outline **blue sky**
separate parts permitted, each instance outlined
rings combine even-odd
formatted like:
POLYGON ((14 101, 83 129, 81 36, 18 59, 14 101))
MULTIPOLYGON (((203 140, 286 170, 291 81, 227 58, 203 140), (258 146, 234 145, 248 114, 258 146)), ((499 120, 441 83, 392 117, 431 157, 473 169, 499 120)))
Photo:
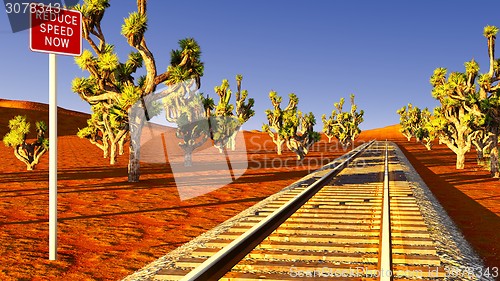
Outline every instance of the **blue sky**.
MULTIPOLYGON (((149 27, 146 35, 149 46, 155 56, 159 72, 164 71, 169 63, 169 51, 178 47, 177 40, 193 36, 201 46, 205 70, 201 91, 214 97, 213 87, 226 77, 234 87, 234 76, 239 73, 244 75, 243 86, 256 101, 256 115, 245 124, 244 129, 260 129, 265 119, 264 110, 270 107, 268 92, 274 90, 284 97, 293 91, 300 99, 299 108, 305 112, 312 111, 320 124, 322 113, 330 114, 334 102, 354 92, 359 108, 365 110, 365 120, 361 129, 370 129, 398 123, 397 109, 409 102, 421 107, 434 107, 438 103, 431 97, 429 79, 435 67, 446 67, 451 71, 462 71, 464 62, 474 57, 485 71, 487 67, 487 47, 482 32, 484 25, 500 25, 500 1, 433 1, 429 0, 409 1, 280 1, 197 1, 158 1, 149 1, 148 8, 149 27)), ((48 102, 48 55, 29 51, 28 31, 12 33, 5 12, 0 12, 0 60, 1 98, 48 102)), ((72 57, 58 56, 58 105, 70 109, 89 112, 90 107, 70 90, 72 78, 88 75, 75 65, 72 57)), ((103 22, 108 43, 114 44, 122 61, 131 50, 120 33, 123 18, 136 9, 134 0, 112 0, 103 22)))

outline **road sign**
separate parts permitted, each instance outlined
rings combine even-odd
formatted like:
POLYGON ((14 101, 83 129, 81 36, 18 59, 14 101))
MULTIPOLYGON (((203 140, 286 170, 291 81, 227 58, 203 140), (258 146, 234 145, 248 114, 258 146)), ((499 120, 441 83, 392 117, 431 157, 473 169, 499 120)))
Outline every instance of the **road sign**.
POLYGON ((30 50, 37 52, 49 53, 49 164, 49 260, 57 260, 57 134, 57 79, 56 54, 79 56, 82 52, 82 16, 80 12, 41 4, 31 3, 30 8, 30 50))
POLYGON ((37 4, 30 7, 30 49, 36 52, 40 52, 76 56, 81 55, 82 49, 82 30, 81 26, 82 18, 81 13, 77 11, 51 6, 37 4))

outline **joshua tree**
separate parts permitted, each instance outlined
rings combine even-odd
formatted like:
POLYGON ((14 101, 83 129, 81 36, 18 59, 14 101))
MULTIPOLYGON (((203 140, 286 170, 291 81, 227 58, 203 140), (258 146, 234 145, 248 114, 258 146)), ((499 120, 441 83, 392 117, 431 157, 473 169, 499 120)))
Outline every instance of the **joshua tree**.
POLYGON ((473 60, 465 64, 468 76, 467 82, 471 92, 475 92, 476 88, 475 83, 478 87, 478 94, 473 96, 478 98, 478 103, 473 104, 469 109, 477 118, 481 120, 481 126, 478 130, 477 136, 475 144, 478 152, 478 162, 482 162, 483 155, 489 153, 490 161, 490 171, 493 177, 500 177, 498 147, 500 128, 500 103, 499 99, 500 87, 500 59, 495 59, 495 45, 496 35, 500 29, 494 26, 486 26, 483 31, 483 34, 487 40, 489 63, 489 68, 487 73, 479 74, 479 65, 473 60))
POLYGON ((284 112, 288 111, 297 106, 298 100, 295 94, 289 94, 289 103, 285 109, 281 109, 280 105, 282 101, 282 97, 278 95, 274 90, 269 93, 269 97, 273 106, 273 110, 269 109, 265 111, 268 120, 268 124, 264 124, 262 128, 263 131, 268 133, 277 147, 277 154, 280 155, 282 154, 282 148, 285 141, 280 132, 283 127, 283 116, 284 112))
POLYGON ((9 125, 10 131, 4 136, 3 141, 6 146, 14 148, 14 156, 27 165, 27 170, 33 170, 38 163, 40 158, 48 151, 49 145, 48 139, 46 139, 45 134, 47 130, 47 125, 42 121, 36 122, 36 141, 27 144, 27 136, 30 130, 30 123, 26 121, 26 116, 17 116, 9 121, 9 125))
POLYGON ((410 142, 411 137, 415 137, 417 142, 422 142, 427 149, 431 150, 433 142, 437 136, 438 132, 438 128, 437 124, 441 124, 439 122, 434 124, 431 123, 432 118, 432 114, 427 108, 421 109, 409 103, 407 106, 404 106, 396 112, 400 115, 400 123, 401 127, 400 131, 410 142))
POLYGON ((341 98, 339 102, 334 104, 335 109, 332 111, 331 115, 327 120, 325 114, 322 115, 323 131, 328 138, 330 143, 333 137, 335 137, 339 140, 343 147, 346 147, 354 143, 355 140, 361 131, 359 126, 363 121, 364 110, 357 112, 357 106, 354 101, 354 96, 352 93, 350 97, 351 103, 351 110, 348 112, 343 112, 344 98, 341 98))
MULTIPOLYGON (((400 132, 406 137, 408 141, 410 141, 412 136, 413 136, 411 129, 411 127, 409 124, 408 111, 406 106, 403 106, 402 108, 397 111, 397 112, 400 116, 400 126, 401 124, 400 132)), ((410 104, 408 104, 408 107, 413 106, 410 104)))
MULTIPOLYGON (((97 113, 100 127, 92 127, 80 134, 87 137, 98 131, 102 137, 102 141, 108 140, 112 155, 115 145, 123 147, 124 139, 129 132, 134 132, 130 135, 129 182, 135 182, 139 181, 140 137, 145 121, 153 117, 152 112, 146 112, 145 97, 153 93, 158 85, 165 82, 172 86, 179 81, 194 79, 199 89, 200 83, 200 78, 203 74, 203 64, 199 60, 201 52, 199 46, 195 40, 190 38, 179 41, 180 49, 171 51, 171 64, 164 73, 158 73, 155 59, 147 44, 145 35, 147 28, 147 0, 137 0, 137 11, 130 14, 124 21, 121 32, 129 44, 136 51, 129 54, 127 61, 120 62, 113 46, 107 43, 101 24, 106 10, 109 6, 109 0, 84 0, 83 5, 76 5, 75 9, 82 13, 82 37, 91 45, 92 51, 86 49, 80 57, 75 58, 77 64, 84 70, 89 72, 89 77, 83 78, 78 78, 73 81, 73 91, 79 94, 81 98, 90 104, 94 113, 97 113), (141 116, 135 115, 133 120, 129 120, 132 108, 138 103, 143 112, 141 116), (138 77, 133 76, 144 66, 145 75, 138 77)), ((155 97, 159 99, 177 90, 177 86, 170 89, 155 97)), ((148 103, 154 102, 148 99, 148 103)))
POLYGON ((400 115, 400 123, 401 127, 400 131, 407 139, 409 142, 411 139, 411 137, 415 137, 417 142, 421 140, 416 135, 416 133, 422 124, 421 119, 421 111, 418 107, 414 107, 410 102, 407 106, 404 106, 396 112, 400 115))
MULTIPOLYGON (((211 137, 214 142, 214 146, 216 147, 222 152, 225 147, 235 150, 235 141, 236 135, 241 126, 255 114, 254 110, 252 108, 254 104, 254 99, 251 98, 246 102, 248 95, 248 90, 241 90, 242 75, 236 75, 237 86, 237 91, 235 95, 235 105, 231 104, 231 99, 232 93, 228 80, 223 80, 220 86, 216 86, 214 90, 219 97, 219 102, 213 106, 213 112, 210 112, 210 127, 211 137)), ((213 100, 207 99, 204 104, 213 104, 213 100)), ((206 110, 210 108, 210 106, 205 106, 206 110)))
MULTIPOLYGON (((446 79, 446 68, 437 68, 431 78, 431 83, 434 87, 433 91, 433 95, 441 101, 442 109, 456 108, 456 111, 460 110, 461 112, 463 126, 468 125, 469 128, 460 130, 462 132, 467 131, 465 136, 474 143, 478 152, 478 162, 481 159, 484 153, 489 151, 490 161, 490 170, 493 177, 500 177, 498 158, 498 136, 500 132, 500 104, 498 95, 500 90, 500 59, 495 59, 495 42, 498 28, 494 26, 485 26, 483 33, 487 40, 489 63, 489 68, 487 73, 479 74, 480 69, 478 63, 473 60, 465 63, 465 73, 456 72, 449 75, 448 79, 446 79)), ((449 122, 458 123, 456 120, 448 119, 449 122)), ((455 113, 455 118, 459 116, 455 113)))
POLYGON ((476 101, 474 94, 467 85, 470 83, 471 73, 463 73, 453 72, 446 79, 446 69, 440 67, 434 71, 430 81, 433 86, 432 95, 441 102, 441 106, 435 109, 434 115, 433 126, 434 130, 438 136, 441 143, 445 144, 457 155, 456 166, 457 169, 464 169, 465 155, 470 149, 473 141, 477 135, 473 128, 481 121, 469 111, 476 101))
POLYGON ((320 140, 320 134, 314 131, 314 126, 316 122, 313 112, 303 115, 301 111, 292 110, 290 111, 286 111, 284 115, 283 134, 286 144, 289 149, 297 154, 297 159, 302 160, 308 153, 311 146, 316 142, 320 140))
POLYGON ((166 114, 167 121, 177 124, 176 136, 180 139, 179 146, 184 150, 184 166, 192 166, 192 154, 195 149, 203 145, 209 137, 209 131, 208 112, 205 108, 204 97, 200 94, 185 87, 184 90, 173 93, 163 99, 163 103, 166 114))
POLYGON ((482 166, 486 165, 486 159, 490 157, 490 152, 493 146, 493 137, 494 137, 492 133, 487 131, 484 127, 477 127, 479 128, 475 129, 476 137, 472 140, 472 144, 473 144, 476 150, 477 156, 477 163, 482 166))
POLYGON ((315 117, 311 112, 304 115, 297 109, 298 99, 295 94, 291 93, 289 96, 289 103, 283 111, 280 107, 282 99, 276 92, 272 91, 269 95, 275 111, 265 110, 270 124, 263 124, 263 130, 269 133, 278 147, 278 154, 282 153, 280 147, 283 140, 289 149, 297 154, 298 160, 302 160, 308 152, 311 146, 320 139, 319 133, 315 132, 313 127, 316 123, 315 117))
POLYGON ((331 143, 331 141, 335 136, 335 132, 334 134, 335 127, 333 117, 334 119, 334 113, 336 117, 336 112, 334 111, 332 111, 332 115, 327 119, 326 118, 326 114, 323 114, 322 116, 323 128, 323 132, 328 139, 328 142, 331 143))
POLYGON ((421 141, 428 150, 432 150, 432 144, 436 137, 436 133, 433 129, 431 122, 430 124, 432 117, 432 113, 427 109, 429 108, 426 108, 420 111, 420 123, 415 132, 415 138, 421 140, 421 141))

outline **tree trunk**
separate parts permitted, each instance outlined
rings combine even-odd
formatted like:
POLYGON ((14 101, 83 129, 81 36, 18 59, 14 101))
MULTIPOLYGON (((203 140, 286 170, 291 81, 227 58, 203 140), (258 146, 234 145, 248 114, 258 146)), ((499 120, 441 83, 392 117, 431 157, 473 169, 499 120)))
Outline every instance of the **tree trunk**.
POLYGON ((138 149, 134 149, 134 146, 131 145, 129 148, 130 151, 128 169, 128 181, 131 182, 139 182, 140 176, 140 150, 138 149))
POLYGON ((127 138, 126 137, 126 133, 119 141, 118 145, 119 151, 119 155, 123 155, 124 153, 124 144, 127 138))
POLYGON ((410 140, 411 142, 411 136, 407 136, 406 135, 408 143, 410 140))
POLYGON ((34 157, 33 166, 38 164, 39 162, 39 160, 48 150, 44 148, 39 146, 36 150, 35 153, 34 157))
POLYGON ((144 107, 140 106, 136 107, 133 107, 129 113, 130 137, 129 153, 128 176, 128 182, 139 182, 140 176, 140 141, 142 133, 143 126, 145 121, 144 118, 145 118, 144 107))
POLYGON ((482 166, 486 166, 487 164, 487 158, 489 158, 489 151, 491 150, 492 146, 492 134, 491 132, 487 132, 480 135, 474 140, 473 139, 473 144, 475 147, 477 154, 477 161, 478 165, 482 166))
POLYGON ((35 166, 35 165, 28 160, 26 155, 27 155, 25 151, 23 150, 21 146, 17 145, 14 150, 14 154, 18 160, 19 160, 25 164, 26 164, 27 168, 27 170, 33 170, 35 166))
POLYGON ((305 156, 307 153, 303 145, 300 141, 297 140, 292 138, 286 141, 286 144, 289 150, 293 151, 297 156, 297 160, 301 161, 305 156))
POLYGON ((476 147, 477 157, 477 163, 479 166, 483 166, 485 165, 485 161, 483 156, 483 152, 481 148, 476 147))
POLYGON ((187 167, 191 167, 192 165, 192 151, 194 150, 189 148, 184 150, 184 166, 187 167))
POLYGON ((304 150, 302 146, 298 145, 295 146, 297 147, 291 148, 289 146, 289 149, 296 153, 298 162, 299 161, 302 161, 305 157, 306 153, 307 154, 304 150))
POLYGON ((305 157, 304 153, 301 151, 296 151, 297 156, 297 160, 300 161, 302 161, 305 157))
POLYGON ((350 143, 341 143, 343 151, 346 152, 348 149, 350 145, 350 143))
POLYGON ((117 147, 116 143, 112 142, 110 146, 110 164, 113 165, 116 163, 116 159, 117 157, 116 153, 117 151, 117 147))
POLYGON ((88 139, 90 143, 96 146, 103 151, 103 158, 108 158, 109 155, 107 138, 103 137, 102 140, 102 144, 99 143, 98 140, 91 138, 88 139))
POLYGON ((495 145, 491 151, 490 158, 490 172, 493 178, 499 178, 500 176, 498 154, 498 149, 495 145))
POLYGON ((492 142, 490 156, 490 172, 493 178, 499 178, 500 176, 499 165, 499 161, 498 140, 498 135, 493 133, 492 138, 492 142))
POLYGON ((104 158, 108 158, 109 156, 109 144, 107 134, 105 137, 104 135, 102 139, 103 145, 103 156, 104 158))
POLYGON ((235 131, 231 136, 228 141, 228 145, 227 148, 229 148, 233 151, 235 151, 236 147, 236 140, 237 134, 239 130, 240 129, 236 130, 235 131))
POLYGON ((272 141, 276 144, 277 148, 277 153, 278 155, 282 155, 282 147, 284 142, 285 141, 278 136, 276 140, 274 140, 272 141))
POLYGON ((465 155, 466 151, 461 150, 455 155, 457 155, 456 164, 456 169, 464 169, 465 165, 465 155))

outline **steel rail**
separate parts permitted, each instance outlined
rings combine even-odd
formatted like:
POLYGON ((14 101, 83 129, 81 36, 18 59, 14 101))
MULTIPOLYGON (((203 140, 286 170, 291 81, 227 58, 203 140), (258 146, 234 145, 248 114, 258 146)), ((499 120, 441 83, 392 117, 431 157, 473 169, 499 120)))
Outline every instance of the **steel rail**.
POLYGON ((218 280, 222 277, 233 267, 277 228, 331 180, 331 178, 347 167, 350 162, 374 142, 374 140, 352 150, 349 156, 325 175, 305 189, 295 197, 286 203, 240 236, 187 274, 180 280, 218 280))
POLYGON ((391 233, 390 210, 390 206, 389 185, 389 175, 388 152, 388 145, 386 140, 385 151, 384 176, 383 197, 382 223, 381 230, 380 262, 380 272, 379 276, 381 281, 391 281, 393 274, 392 268, 392 264, 391 233))

